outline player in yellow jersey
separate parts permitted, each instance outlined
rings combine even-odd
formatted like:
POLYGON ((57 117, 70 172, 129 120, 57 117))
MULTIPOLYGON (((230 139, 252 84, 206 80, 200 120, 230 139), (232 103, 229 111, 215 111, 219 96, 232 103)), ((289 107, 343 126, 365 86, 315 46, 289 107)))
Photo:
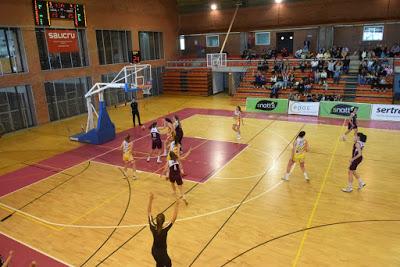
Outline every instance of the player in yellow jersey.
POLYGON ((308 151, 309 147, 307 140, 303 137, 306 135, 305 131, 301 131, 298 135, 296 139, 293 143, 293 148, 291 152, 291 157, 289 160, 286 173, 282 179, 286 181, 290 180, 289 179, 289 176, 295 163, 299 163, 304 175, 305 180, 309 182, 309 178, 306 172, 305 165, 305 153, 308 151))
POLYGON ((130 165, 132 169, 133 173, 133 179, 136 179, 136 172, 135 163, 134 159, 133 154, 132 142, 130 142, 130 135, 127 135, 121 145, 120 148, 122 150, 123 154, 124 170, 125 174, 127 174, 128 170, 128 166, 130 165))
POLYGON ((235 110, 233 118, 234 120, 234 124, 232 125, 232 129, 236 132, 237 136, 237 139, 241 139, 241 133, 240 128, 243 123, 243 118, 241 112, 241 107, 239 106, 237 106, 235 110))

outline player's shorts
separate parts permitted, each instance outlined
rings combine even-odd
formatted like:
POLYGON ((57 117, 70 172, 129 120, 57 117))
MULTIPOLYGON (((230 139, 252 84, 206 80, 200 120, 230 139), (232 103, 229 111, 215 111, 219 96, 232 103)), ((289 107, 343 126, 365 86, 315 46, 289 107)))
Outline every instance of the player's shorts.
POLYGON ((157 140, 152 140, 152 147, 153 151, 155 149, 161 149, 162 147, 162 143, 160 139, 155 139, 157 140))
POLYGON ((355 125, 353 127, 353 125, 349 123, 348 126, 348 130, 351 130, 359 128, 357 127, 359 126, 355 125))
POLYGON ((350 165, 349 170, 354 171, 356 170, 358 166, 362 161, 363 158, 361 157, 357 158, 356 160, 352 161, 352 163, 350 165))
POLYGON ((176 183, 178 185, 182 185, 183 183, 182 177, 181 176, 180 169, 179 166, 175 172, 175 170, 171 171, 170 169, 169 177, 169 181, 172 183, 176 183))
POLYGON ((123 156, 123 160, 124 162, 128 162, 133 161, 133 155, 131 153, 127 152, 128 153, 124 153, 123 156))
POLYGON ((293 157, 293 161, 295 162, 299 162, 300 163, 304 162, 305 158, 305 154, 303 153, 295 153, 293 157))

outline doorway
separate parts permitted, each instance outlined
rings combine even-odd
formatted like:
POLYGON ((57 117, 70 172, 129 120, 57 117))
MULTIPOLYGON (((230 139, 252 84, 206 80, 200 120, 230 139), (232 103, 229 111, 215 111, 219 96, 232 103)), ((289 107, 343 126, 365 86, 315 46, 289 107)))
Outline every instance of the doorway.
POLYGON ((293 52, 293 45, 294 33, 292 32, 277 32, 276 35, 277 44, 276 45, 278 51, 280 51, 285 48, 286 48, 289 54, 292 54, 293 52))

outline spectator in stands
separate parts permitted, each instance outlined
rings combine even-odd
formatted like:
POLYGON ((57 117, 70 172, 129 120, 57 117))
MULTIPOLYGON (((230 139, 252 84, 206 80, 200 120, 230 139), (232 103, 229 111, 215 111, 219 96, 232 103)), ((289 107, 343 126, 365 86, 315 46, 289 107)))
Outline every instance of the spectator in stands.
POLYGON ((364 49, 360 51, 359 58, 360 61, 362 61, 367 58, 367 52, 365 48, 364 49))
POLYGON ((304 49, 298 48, 295 53, 294 56, 295 58, 300 59, 302 58, 303 50, 304 49))
POLYGON ((316 56, 316 57, 318 60, 322 60, 324 56, 323 57, 324 51, 323 49, 320 49, 316 56))
POLYGON ((283 72, 282 74, 283 82, 283 87, 281 88, 286 89, 287 89, 289 84, 289 75, 291 75, 287 72, 283 72))
POLYGON ((347 57, 347 53, 345 57, 344 55, 344 58, 342 62, 343 62, 343 73, 347 74, 349 73, 350 65, 350 60, 348 56, 347 57))
POLYGON ((263 71, 268 72, 269 68, 268 61, 265 59, 264 61, 260 61, 258 66, 258 70, 261 71, 263 71))
POLYGON ((304 81, 302 80, 300 80, 299 84, 297 86, 297 91, 301 94, 303 94, 305 90, 305 88, 304 81))
POLYGON ((277 75, 275 74, 273 74, 270 79, 271 83, 274 84, 277 82, 277 75))
POLYGON ((328 78, 332 78, 335 70, 335 63, 336 63, 332 58, 328 63, 327 72, 328 78))
POLYGON ((320 71, 319 78, 320 79, 319 82, 320 83, 322 84, 323 83, 327 80, 327 73, 325 69, 322 69, 322 71, 320 71))
POLYGON ((279 98, 279 95, 280 83, 278 82, 274 84, 271 88, 271 92, 270 97, 273 98, 279 98))
POLYGON ((287 48, 283 48, 281 51, 282 58, 283 57, 288 57, 289 56, 289 52, 288 52, 287 48))
POLYGON ((339 84, 340 80, 340 77, 342 69, 342 64, 339 60, 339 63, 338 61, 334 68, 335 69, 334 71, 333 80, 334 78, 334 83, 339 84))
POLYGON ((266 83, 265 77, 262 75, 260 71, 259 70, 255 76, 255 80, 254 83, 255 87, 260 88, 258 87, 263 87, 263 89, 266 83))
POLYGON ((400 46, 397 42, 396 44, 394 44, 390 50, 389 56, 392 57, 400 56, 400 46))
POLYGON ((312 72, 316 72, 318 69, 319 62, 315 57, 311 62, 311 66, 312 72))
POLYGON ((299 65, 299 69, 300 69, 303 74, 306 68, 306 61, 305 60, 301 60, 299 65))
POLYGON ((331 59, 331 53, 329 49, 325 51, 323 55, 324 60, 328 60, 331 59))
POLYGON ((325 91, 328 91, 329 87, 328 82, 325 80, 322 84, 322 86, 325 91))

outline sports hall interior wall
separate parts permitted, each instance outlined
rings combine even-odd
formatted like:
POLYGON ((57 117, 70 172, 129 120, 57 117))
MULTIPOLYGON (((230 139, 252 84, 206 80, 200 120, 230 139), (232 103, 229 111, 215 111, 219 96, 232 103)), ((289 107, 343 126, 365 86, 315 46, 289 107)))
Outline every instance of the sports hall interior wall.
MULTIPOLYGON (((89 65, 85 67, 51 70, 41 70, 38 47, 35 33, 32 0, 1 0, 0 5, 0 27, 15 27, 20 29, 23 41, 23 47, 27 64, 27 71, 23 73, 0 75, 0 88, 22 85, 27 85, 31 86, 33 93, 37 124, 49 122, 49 115, 44 87, 44 82, 79 77, 91 77, 92 84, 101 81, 101 75, 118 71, 127 63, 117 64, 100 65, 96 40, 96 30, 124 30, 131 31, 133 50, 139 50, 138 31, 155 31, 163 33, 164 59, 148 61, 154 66, 163 66, 167 60, 175 59, 176 53, 176 39, 178 28, 178 17, 175 0, 167 0, 138 1, 124 0, 117 0, 99 1, 95 0, 67 1, 63 2, 78 2, 85 5, 85 9, 87 21, 86 33, 89 65)), ((73 21, 63 20, 52 20, 51 28, 75 29, 73 21)))
MULTIPOLYGON (((232 31, 243 32, 255 30, 269 29, 273 29, 285 27, 305 25, 313 25, 339 23, 370 22, 379 21, 396 20, 400 19, 400 1, 376 0, 361 1, 361 0, 310 0, 306 1, 297 1, 285 3, 285 0, 280 4, 270 4, 263 6, 240 8, 233 26, 232 31)), ((234 9, 228 9, 226 10, 220 10, 181 14, 179 20, 180 34, 206 33, 209 32, 226 32, 227 28, 234 13, 234 9)))

